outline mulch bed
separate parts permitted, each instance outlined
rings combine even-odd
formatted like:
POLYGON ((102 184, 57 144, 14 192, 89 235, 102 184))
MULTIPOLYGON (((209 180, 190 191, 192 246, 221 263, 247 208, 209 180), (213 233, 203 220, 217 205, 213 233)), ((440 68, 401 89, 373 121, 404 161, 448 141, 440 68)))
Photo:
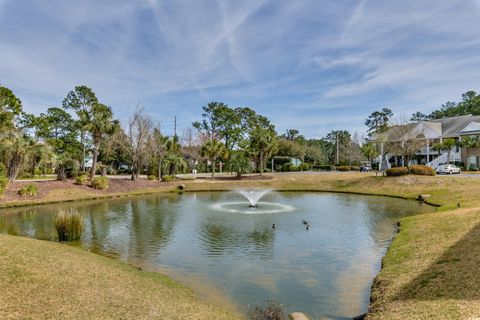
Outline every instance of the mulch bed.
POLYGON ((55 190, 63 190, 70 189, 94 193, 101 195, 106 195, 116 193, 121 193, 138 190, 162 187, 168 187, 173 185, 172 183, 168 183, 143 179, 139 179, 136 181, 132 181, 128 178, 115 178, 109 180, 109 190, 96 190, 88 185, 76 185, 75 180, 57 181, 53 181, 49 180, 45 181, 15 181, 9 184, 0 200, 0 202, 4 202, 28 200, 39 200, 47 196, 51 192, 55 190), (38 192, 36 196, 22 196, 17 193, 25 184, 32 184, 37 186, 38 192))

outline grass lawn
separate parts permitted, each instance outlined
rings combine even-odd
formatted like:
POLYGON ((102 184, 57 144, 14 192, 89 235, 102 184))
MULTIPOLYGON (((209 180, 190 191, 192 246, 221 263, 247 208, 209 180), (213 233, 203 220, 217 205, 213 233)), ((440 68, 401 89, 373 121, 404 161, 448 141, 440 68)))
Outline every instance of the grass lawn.
MULTIPOLYGON (((466 319, 480 317, 480 191, 480 177, 464 176, 430 176, 379 177, 369 173, 350 173, 280 175, 263 179, 229 180, 189 180, 178 182, 186 185, 186 191, 228 190, 240 188, 264 188, 293 191, 329 191, 392 196, 415 199, 420 194, 429 194, 428 202, 438 206, 437 212, 409 217, 401 220, 401 228, 383 261, 383 269, 377 277, 372 292, 372 301, 367 319, 466 319)), ((183 315, 178 319, 218 319, 232 317, 224 312, 195 300, 189 291, 161 276, 141 272, 116 261, 57 244, 6 236, 0 236, 0 265, 8 267, 0 269, 0 284, 6 293, 0 301, 0 319, 8 315, 15 319, 22 315, 28 316, 40 312, 71 317, 71 311, 99 312, 99 316, 131 315, 124 318, 156 317, 176 319, 176 315, 183 315), (109 295, 121 297, 110 300, 109 295)), ((38 203, 65 199, 74 200, 95 196, 95 191, 84 188, 77 192, 71 188, 67 194, 63 186, 57 188, 51 183, 48 191, 34 201, 38 203)), ((174 184, 163 188, 159 182, 157 187, 149 186, 147 191, 144 186, 127 190, 102 192, 98 197, 107 197, 147 192, 165 192, 173 190, 174 184)), ((0 200, 0 205, 8 206, 29 203, 28 199, 9 202, 0 200)))
POLYGON ((7 319, 182 319, 239 319, 239 316, 198 300, 190 290, 157 273, 143 272, 120 261, 94 254, 67 245, 0 234, 0 287, 2 291, 0 302, 0 319, 7 319))

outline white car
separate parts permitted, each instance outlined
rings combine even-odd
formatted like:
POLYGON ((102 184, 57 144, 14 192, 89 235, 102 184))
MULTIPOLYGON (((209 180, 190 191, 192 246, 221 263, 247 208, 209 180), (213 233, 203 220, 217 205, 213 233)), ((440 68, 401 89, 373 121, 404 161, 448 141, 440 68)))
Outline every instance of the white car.
POLYGON ((439 165, 436 169, 436 173, 439 174, 443 173, 444 174, 460 174, 461 171, 460 168, 452 164, 442 164, 444 165, 439 165))

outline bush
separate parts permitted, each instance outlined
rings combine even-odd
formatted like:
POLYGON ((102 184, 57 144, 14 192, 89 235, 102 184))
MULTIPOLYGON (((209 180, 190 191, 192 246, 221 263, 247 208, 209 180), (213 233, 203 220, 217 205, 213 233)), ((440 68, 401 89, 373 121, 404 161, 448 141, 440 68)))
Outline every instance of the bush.
POLYGON ((309 171, 311 169, 311 165, 307 163, 303 163, 298 167, 300 167, 300 171, 309 171))
POLYGON ((424 175, 433 176, 436 174, 435 170, 431 167, 424 165, 412 165, 410 168, 410 173, 416 175, 424 175))
POLYGON ((175 176, 171 175, 166 175, 162 177, 162 181, 165 182, 170 182, 175 181, 175 176))
POLYGON ((291 171, 292 163, 290 162, 286 162, 288 163, 283 164, 282 169, 282 171, 289 172, 287 171, 291 171))
POLYGON ((314 165, 313 168, 316 169, 323 171, 332 171, 336 169, 337 168, 333 165, 314 165))
POLYGON ((336 168, 338 171, 350 171, 350 166, 340 166, 336 168))
POLYGON ((28 185, 24 185, 19 191, 18 189, 18 194, 24 196, 33 196, 37 195, 38 191, 38 189, 35 185, 31 184, 26 184, 28 185))
POLYGON ((88 179, 87 175, 84 174, 77 176, 75 180, 77 181, 75 183, 78 185, 85 185, 87 183, 88 179))
POLYGON ((0 194, 2 194, 5 190, 8 183, 8 179, 6 177, 2 176, 0 176, 0 194))
POLYGON ((271 301, 265 306, 256 306, 248 312, 248 319, 255 320, 282 320, 287 319, 286 313, 283 309, 282 305, 275 301, 271 301))
POLYGON ((295 172, 300 171, 300 167, 298 166, 291 165, 290 168, 290 172, 295 172))
POLYGON ((60 241, 72 241, 80 239, 83 229, 83 218, 77 211, 72 210, 68 212, 62 211, 55 214, 54 221, 54 225, 57 232, 59 242, 60 241))
POLYGON ((149 180, 156 180, 156 176, 154 175, 150 175, 146 178, 149 180))
POLYGON ((91 182, 91 186, 95 189, 101 190, 105 190, 109 188, 109 180, 107 177, 101 176, 99 177, 95 177, 91 182))
POLYGON ((359 171, 360 169, 360 167, 356 166, 350 166, 350 170, 353 171, 359 171))
POLYGON ((387 170, 386 171, 386 175, 389 176, 400 176, 408 174, 408 168, 406 167, 398 167, 394 168, 391 168, 387 170))
POLYGON ((471 164, 469 167, 469 171, 479 171, 478 167, 474 166, 476 165, 471 164))

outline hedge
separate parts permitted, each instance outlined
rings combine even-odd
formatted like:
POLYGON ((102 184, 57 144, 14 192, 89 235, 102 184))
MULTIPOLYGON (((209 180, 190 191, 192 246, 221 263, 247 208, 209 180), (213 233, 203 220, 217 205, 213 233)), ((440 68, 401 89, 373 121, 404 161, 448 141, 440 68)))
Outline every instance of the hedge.
POLYGON ((394 168, 391 168, 387 170, 386 171, 386 175, 389 176, 400 176, 408 174, 408 168, 406 167, 398 167, 394 168))
POLYGON ((424 165, 414 165, 410 166, 410 173, 416 175, 424 175, 433 176, 436 174, 435 170, 431 167, 424 165))
POLYGON ((338 171, 349 171, 351 170, 350 167, 351 166, 340 166, 336 168, 338 171))

